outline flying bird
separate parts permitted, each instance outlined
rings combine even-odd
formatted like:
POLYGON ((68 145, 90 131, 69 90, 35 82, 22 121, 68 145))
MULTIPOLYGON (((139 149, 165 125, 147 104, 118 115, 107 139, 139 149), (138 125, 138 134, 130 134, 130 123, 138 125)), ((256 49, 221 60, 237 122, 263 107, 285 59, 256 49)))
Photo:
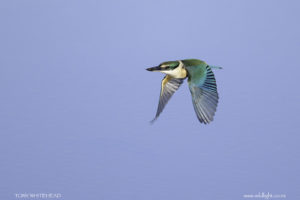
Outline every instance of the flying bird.
POLYGON ((157 119, 172 96, 177 90, 183 82, 184 79, 188 78, 188 83, 192 98, 193 106, 198 119, 202 123, 207 124, 211 122, 215 114, 218 102, 219 97, 215 78, 212 69, 223 69, 219 67, 206 64, 204 61, 196 59, 186 59, 184 60, 170 61, 164 62, 155 67, 148 68, 145 70, 152 71, 157 71, 166 74, 162 81, 161 85, 161 89, 159 101, 157 110, 155 118, 151 121, 152 123, 157 119))

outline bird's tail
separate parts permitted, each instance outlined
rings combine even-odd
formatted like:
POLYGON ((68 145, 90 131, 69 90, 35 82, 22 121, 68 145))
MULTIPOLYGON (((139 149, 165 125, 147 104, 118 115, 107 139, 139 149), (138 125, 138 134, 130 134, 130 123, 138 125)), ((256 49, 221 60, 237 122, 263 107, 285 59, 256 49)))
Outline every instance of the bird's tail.
POLYGON ((222 67, 209 65, 210 68, 215 69, 224 69, 222 67))

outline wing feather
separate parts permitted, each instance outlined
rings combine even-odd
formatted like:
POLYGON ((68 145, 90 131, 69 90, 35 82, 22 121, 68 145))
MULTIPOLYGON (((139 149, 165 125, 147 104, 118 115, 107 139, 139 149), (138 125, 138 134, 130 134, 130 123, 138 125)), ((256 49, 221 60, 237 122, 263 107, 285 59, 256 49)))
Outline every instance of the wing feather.
POLYGON ((160 95, 159 102, 155 118, 150 122, 152 123, 157 119, 172 96, 178 89, 183 82, 184 79, 182 79, 172 78, 171 76, 167 75, 166 75, 162 81, 161 86, 161 90, 160 95))
POLYGON ((195 79, 200 77, 197 77, 189 76, 189 87, 191 92, 194 109, 198 119, 202 123, 206 124, 212 121, 215 114, 218 103, 219 97, 218 95, 216 81, 213 73, 210 67, 207 65, 205 68, 205 72, 201 78, 201 80, 195 80, 195 79))

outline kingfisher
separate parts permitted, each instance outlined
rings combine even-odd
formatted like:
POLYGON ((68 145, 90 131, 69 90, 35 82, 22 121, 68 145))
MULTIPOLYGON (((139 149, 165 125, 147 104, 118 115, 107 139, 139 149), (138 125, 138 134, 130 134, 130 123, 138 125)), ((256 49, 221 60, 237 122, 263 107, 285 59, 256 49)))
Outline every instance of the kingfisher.
POLYGON ((158 106, 157 111, 155 117, 151 122, 152 123, 157 120, 157 119, 172 96, 178 89, 185 79, 188 78, 188 85, 191 93, 193 106, 197 117, 200 122, 206 124, 210 123, 213 119, 215 114, 218 103, 219 97, 215 77, 211 69, 222 69, 221 67, 209 65, 205 62, 201 60, 195 59, 186 59, 184 60, 170 61, 164 62, 154 67, 147 68, 146 70, 151 71, 157 71, 166 74, 161 83, 161 88, 158 106))

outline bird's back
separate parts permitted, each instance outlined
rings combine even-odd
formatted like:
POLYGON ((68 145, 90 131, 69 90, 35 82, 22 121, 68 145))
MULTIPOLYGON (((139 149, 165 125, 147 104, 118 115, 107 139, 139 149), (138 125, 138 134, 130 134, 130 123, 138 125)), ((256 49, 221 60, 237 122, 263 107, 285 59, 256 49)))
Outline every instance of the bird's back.
POLYGON ((204 61, 196 59, 185 59, 187 60, 182 60, 188 73, 188 82, 193 85, 193 84, 197 85, 202 84, 203 80, 204 81, 203 79, 206 75, 207 71, 206 69, 207 65, 204 61), (193 77, 192 79, 190 78, 193 77))

